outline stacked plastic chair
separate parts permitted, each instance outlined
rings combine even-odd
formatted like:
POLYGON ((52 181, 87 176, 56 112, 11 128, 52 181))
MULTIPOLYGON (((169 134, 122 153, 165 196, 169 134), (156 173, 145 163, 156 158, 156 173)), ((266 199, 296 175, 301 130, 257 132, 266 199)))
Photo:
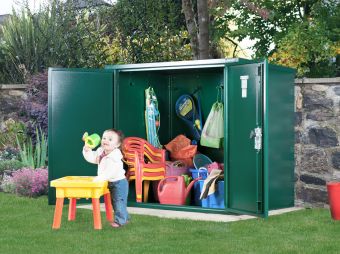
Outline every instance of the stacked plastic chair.
POLYGON ((144 139, 136 137, 129 137, 124 139, 122 147, 124 158, 128 166, 127 178, 129 182, 135 179, 136 199, 137 202, 147 202, 150 183, 150 181, 157 181, 163 179, 165 175, 165 170, 166 166, 165 159, 165 150, 163 149, 156 148, 144 139), (144 186, 144 192, 142 191, 144 186))

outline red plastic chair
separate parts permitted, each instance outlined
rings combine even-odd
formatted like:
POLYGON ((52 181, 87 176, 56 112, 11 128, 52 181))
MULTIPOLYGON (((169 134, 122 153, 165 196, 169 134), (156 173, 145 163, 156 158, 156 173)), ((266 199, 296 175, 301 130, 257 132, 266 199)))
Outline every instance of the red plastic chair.
POLYGON ((149 143, 145 140, 141 138, 135 137, 129 137, 124 139, 122 147, 124 158, 128 166, 127 178, 129 182, 135 179, 136 199, 137 202, 142 202, 142 192, 143 194, 143 201, 147 203, 150 181, 157 181, 163 179, 165 176, 165 170, 166 166, 165 159, 165 150, 156 148, 149 143), (144 192, 142 191, 144 186, 144 192))

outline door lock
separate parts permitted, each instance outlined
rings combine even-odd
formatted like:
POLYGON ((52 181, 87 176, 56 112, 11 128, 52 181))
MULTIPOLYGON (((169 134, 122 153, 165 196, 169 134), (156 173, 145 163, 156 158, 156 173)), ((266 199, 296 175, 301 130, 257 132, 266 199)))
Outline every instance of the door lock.
POLYGON ((255 128, 255 148, 257 151, 258 153, 261 150, 262 146, 262 129, 260 127, 256 127, 258 128, 255 128))
POLYGON ((262 128, 258 127, 253 130, 251 130, 250 135, 250 139, 254 138, 254 148, 258 153, 262 148, 262 128))

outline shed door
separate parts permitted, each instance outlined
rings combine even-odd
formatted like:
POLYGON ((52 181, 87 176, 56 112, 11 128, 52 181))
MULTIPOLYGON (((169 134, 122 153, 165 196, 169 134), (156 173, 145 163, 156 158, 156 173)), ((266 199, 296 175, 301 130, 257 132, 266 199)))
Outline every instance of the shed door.
MULTIPOLYGON (((101 134, 106 129, 113 127, 113 75, 112 71, 95 70, 86 70, 50 69, 49 72, 49 136, 49 180, 67 176, 74 176, 84 175, 95 176, 97 168, 96 165, 86 162, 83 157, 82 152, 83 143, 82 136, 84 132, 101 134)), ((55 189, 50 187, 49 194, 49 204, 55 203, 55 189)))
POLYGON ((227 207, 232 211, 257 215, 267 215, 264 210, 263 187, 262 147, 261 131, 262 133, 262 89, 263 77, 262 64, 246 64, 248 65, 231 66, 228 70, 228 115, 227 119, 228 125, 229 159, 227 173, 227 207))

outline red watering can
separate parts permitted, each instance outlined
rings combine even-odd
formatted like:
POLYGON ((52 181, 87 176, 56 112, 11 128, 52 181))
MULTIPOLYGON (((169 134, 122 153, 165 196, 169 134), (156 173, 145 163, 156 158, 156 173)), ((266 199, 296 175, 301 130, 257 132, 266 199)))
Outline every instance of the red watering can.
POLYGON ((159 182, 158 188, 158 192, 159 202, 162 204, 184 205, 185 205, 187 196, 188 196, 192 187, 195 182, 201 179, 202 178, 198 178, 194 179, 186 188, 185 178, 182 176, 167 176, 159 182))

